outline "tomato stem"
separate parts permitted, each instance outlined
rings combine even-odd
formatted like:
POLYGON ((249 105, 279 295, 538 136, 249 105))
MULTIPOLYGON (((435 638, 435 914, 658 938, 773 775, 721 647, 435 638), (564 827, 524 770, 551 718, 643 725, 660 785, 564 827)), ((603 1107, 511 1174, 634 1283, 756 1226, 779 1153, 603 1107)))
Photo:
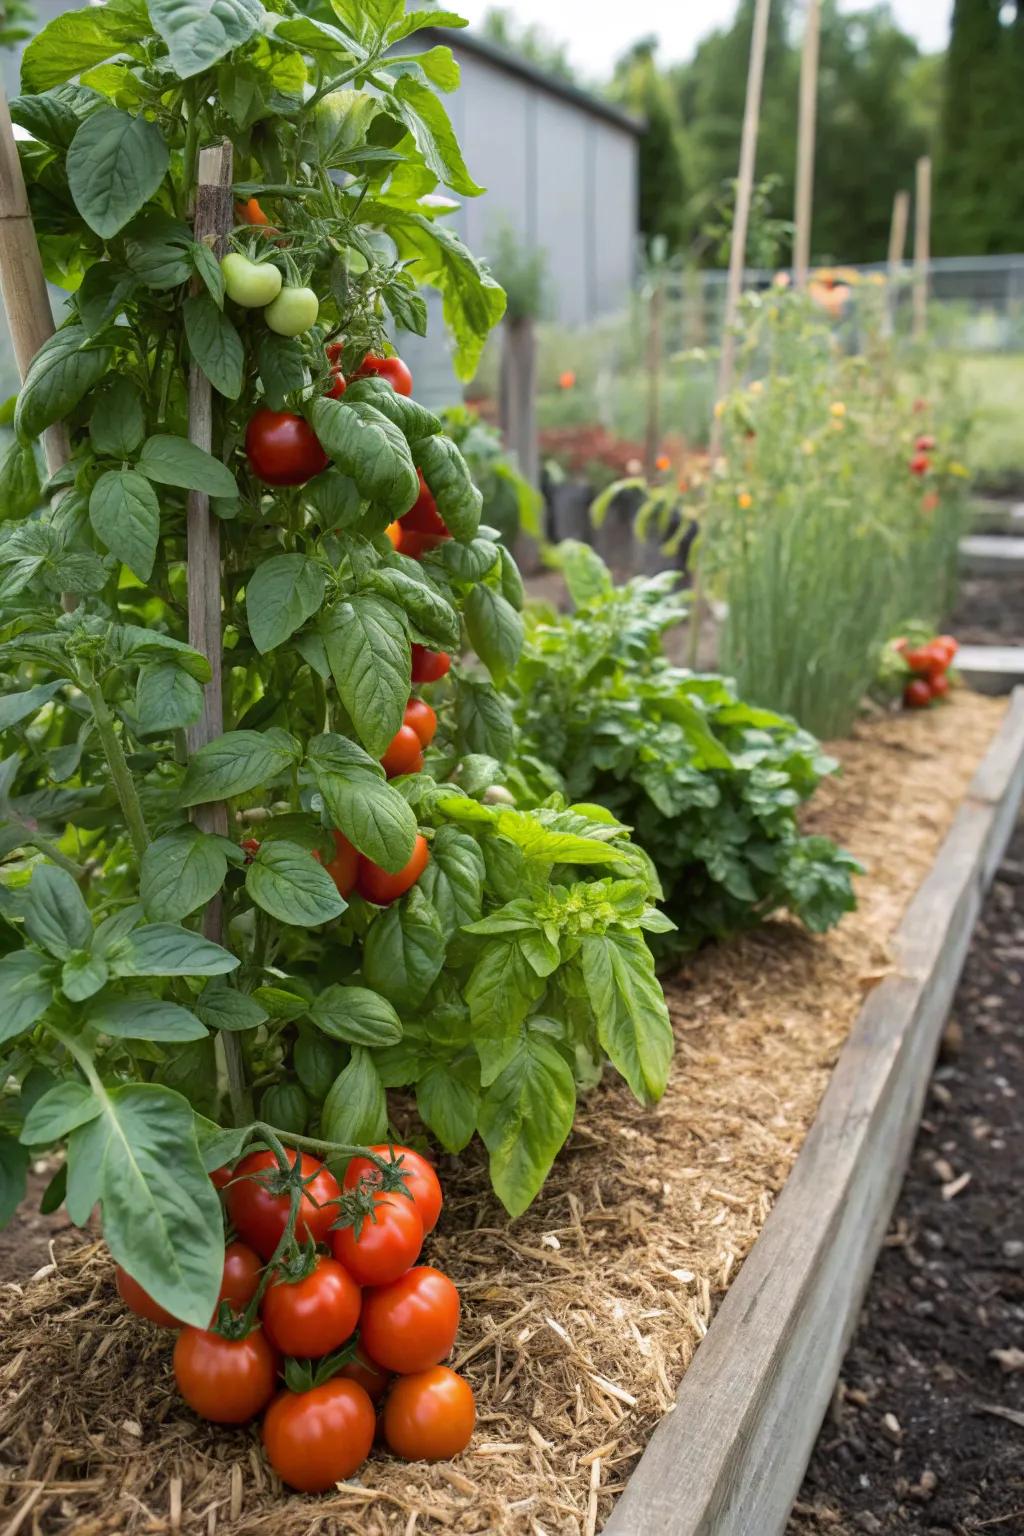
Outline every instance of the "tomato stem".
POLYGON ((89 701, 97 731, 111 774, 136 854, 140 859, 149 845, 150 838, 136 788, 107 702, 88 662, 81 660, 79 668, 81 686, 89 701))

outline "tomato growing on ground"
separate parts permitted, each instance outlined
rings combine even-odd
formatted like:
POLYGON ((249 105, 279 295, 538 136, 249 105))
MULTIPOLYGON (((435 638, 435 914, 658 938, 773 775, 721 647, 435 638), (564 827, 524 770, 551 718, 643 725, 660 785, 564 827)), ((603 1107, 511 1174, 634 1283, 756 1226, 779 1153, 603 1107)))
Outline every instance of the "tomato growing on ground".
POLYGON ((263 317, 268 327, 277 334, 287 338, 293 338, 305 333, 316 323, 319 310, 319 302, 316 294, 311 288, 285 286, 266 308, 263 317))
POLYGON ((403 1375, 426 1370, 442 1361, 452 1350, 458 1328, 460 1305, 457 1289, 448 1277, 430 1266, 418 1266, 390 1284, 364 1291, 359 1337, 372 1359, 382 1366, 403 1375))
POLYGON ((340 895, 347 898, 355 888, 357 876, 359 855, 352 843, 338 830, 334 829, 332 833, 335 847, 335 856, 324 867, 332 879, 340 895))
POLYGON ((461 1453, 469 1444, 476 1423, 476 1408, 474 1395, 469 1383, 445 1366, 437 1365, 424 1371, 402 1377, 392 1386, 384 1411, 384 1434, 390 1449, 405 1460, 445 1460, 461 1453))
POLYGON ((142 1286, 119 1265, 117 1265, 115 1275, 116 1288, 121 1299, 129 1310, 138 1316, 160 1327, 177 1328, 181 1326, 181 1322, 156 1302, 142 1286))
POLYGON ((282 276, 280 270, 270 262, 255 262, 238 252, 231 252, 223 257, 220 264, 227 297, 242 308, 264 308, 278 296, 282 289, 282 276))
POLYGON ((364 856, 360 854, 357 884, 358 893, 369 901, 381 906, 389 905, 412 887, 418 881, 429 861, 429 846, 424 836, 420 833, 416 839, 412 855, 404 868, 393 875, 364 856))
POLYGON ((320 1357, 338 1349, 354 1332, 360 1314, 361 1292, 354 1276, 335 1259, 319 1256, 311 1273, 301 1279, 293 1281, 284 1276, 271 1282, 263 1297, 260 1310, 264 1329, 270 1341, 282 1354, 304 1358, 320 1357))
POLYGON ((433 708, 422 699, 412 698, 406 707, 403 718, 405 726, 410 727, 416 734, 423 748, 429 747, 437 731, 437 715, 433 708))
POLYGON ((274 486, 295 486, 303 484, 326 468, 329 460, 314 432, 304 418, 294 413, 260 409, 251 418, 246 429, 245 448, 251 470, 264 483, 274 486))
POLYGON ((234 1424, 246 1422, 262 1410, 272 1397, 276 1386, 277 1356, 262 1330, 257 1328, 241 1339, 228 1339, 216 1333, 188 1326, 179 1335, 174 1349, 173 1368, 179 1390, 186 1403, 201 1417, 217 1423, 234 1424))
POLYGON ((448 653, 433 651, 417 643, 413 643, 412 648, 411 678, 414 683, 425 683, 437 681, 449 672, 451 665, 451 657, 448 653))
POLYGON ((423 767, 423 752, 419 736, 412 726, 404 723, 393 738, 381 759, 381 763, 389 779, 405 774, 420 772, 423 767))
POLYGON ((282 1481, 298 1491, 308 1493, 324 1492, 354 1473, 370 1453, 376 1429, 376 1413, 367 1392, 354 1380, 337 1377, 304 1393, 285 1391, 277 1396, 265 1416, 262 1433, 268 1459, 282 1481))
POLYGON ((386 1285, 400 1278, 416 1261, 423 1243, 424 1225, 414 1200, 400 1192, 377 1191, 372 1197, 373 1211, 360 1219, 356 1224, 337 1229, 332 1233, 331 1244, 335 1257, 361 1286, 386 1285))
POLYGON ((233 1241, 226 1248, 222 1281, 218 1304, 226 1299, 238 1312, 243 1312, 257 1291, 263 1267, 259 1257, 245 1242, 233 1241))
MULTIPOLYGON (((228 1211, 240 1237, 265 1259, 271 1257, 286 1228, 290 1205, 289 1193, 281 1188, 281 1177, 276 1158, 269 1149, 251 1152, 237 1165, 233 1182, 227 1193, 228 1211)), ((300 1157, 303 1178, 310 1178, 303 1188, 295 1232, 296 1241, 301 1245, 311 1236, 317 1243, 325 1242, 336 1215, 340 1190, 332 1173, 314 1157, 304 1153, 300 1157)), ((286 1150, 293 1168, 298 1154, 292 1149, 286 1150)))
POLYGON ((373 1403, 379 1403, 384 1396, 392 1375, 379 1366, 360 1350, 337 1374, 342 1377, 356 1382, 364 1388, 373 1403))
POLYGON ((413 379, 410 369, 399 356, 383 356, 371 353, 366 355, 356 372, 356 377, 378 376, 391 384, 396 393, 406 396, 411 396, 413 391, 413 379))
POLYGON ((945 697, 950 692, 950 680, 944 673, 934 677, 930 681, 930 688, 932 697, 935 698, 945 697))
POLYGON ((927 707, 930 703, 932 698, 932 689, 930 684, 927 680, 920 678, 915 678, 906 685, 903 695, 904 706, 910 709, 919 709, 927 707))
MULTIPOLYGON (((441 1185, 434 1168, 426 1158, 410 1148, 395 1144, 376 1144, 369 1149, 381 1157, 393 1161, 400 1172, 405 1176, 406 1186, 421 1217, 424 1234, 434 1230, 443 1204, 441 1185)), ((380 1170, 368 1158, 353 1158, 346 1169, 342 1187, 347 1191, 353 1191, 360 1183, 371 1187, 381 1179, 380 1170)))

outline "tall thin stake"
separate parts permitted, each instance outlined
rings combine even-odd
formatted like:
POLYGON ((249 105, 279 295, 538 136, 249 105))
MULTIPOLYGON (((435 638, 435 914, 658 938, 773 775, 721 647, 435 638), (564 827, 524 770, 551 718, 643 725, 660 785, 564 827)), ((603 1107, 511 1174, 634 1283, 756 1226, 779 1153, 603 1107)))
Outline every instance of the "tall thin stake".
MULTIPOLYGON (((742 289, 753 186, 771 0, 756 0, 749 62, 728 280, 717 384, 716 401, 723 401, 731 389, 735 370, 736 345, 735 326, 742 289)), ((688 659, 691 667, 696 664, 704 605, 699 563, 695 569, 688 640, 688 659)), ((720 452, 722 431, 717 409, 711 425, 710 454, 712 470, 720 452)))
MULTIPOLYGON (((187 500, 187 566, 189 643, 208 658, 213 676, 204 689, 202 716, 187 732, 188 749, 192 754, 223 733, 221 574, 219 523, 210 510, 208 495, 190 491, 187 500)), ((234 224, 232 192, 233 154, 230 141, 200 151, 194 217, 195 240, 209 245, 217 256, 223 254, 226 238, 234 224)), ((219 1031, 216 1038, 221 1053, 235 1122, 241 1124, 252 1120, 252 1105, 239 1043, 231 1032, 219 1031)), ((193 360, 189 375, 189 440, 207 452, 213 449, 213 409, 211 384, 193 360)), ((195 823, 204 831, 226 836, 228 828, 227 807, 221 802, 195 807, 195 823)), ((218 944, 223 939, 223 901, 219 894, 205 907, 202 932, 218 944)))
POLYGON ((664 284, 661 267, 656 267, 652 272, 648 309, 647 363, 648 382, 645 433, 645 476, 651 481, 656 473, 661 439, 661 380, 663 349, 664 284))
MULTIPOLYGON (((52 311, 5 93, 0 84, 0 286, 20 375, 23 382, 34 355, 54 331, 52 311)), ((48 471, 51 475, 70 459, 69 438, 64 423, 58 423, 45 430, 43 444, 48 471)))
POLYGON ((890 333, 895 330, 895 320, 899 297, 898 286, 904 260, 909 220, 910 194, 904 189, 895 194, 893 208, 888 253, 888 289, 887 322, 890 333))
POLYGON ((800 292, 806 288, 810 263, 816 131, 816 120, 821 13, 820 0, 808 0, 808 6, 802 57, 800 83, 794 247, 794 285, 800 292))
POLYGON ((914 340, 922 340, 926 337, 929 288, 931 206, 932 162, 928 155, 917 160, 916 173, 914 262, 914 340))

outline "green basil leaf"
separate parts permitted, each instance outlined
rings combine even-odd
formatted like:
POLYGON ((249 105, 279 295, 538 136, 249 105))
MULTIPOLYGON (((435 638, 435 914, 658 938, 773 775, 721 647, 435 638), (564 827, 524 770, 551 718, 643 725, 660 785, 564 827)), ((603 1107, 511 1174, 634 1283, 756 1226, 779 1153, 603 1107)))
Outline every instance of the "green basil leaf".
POLYGON ((337 1078, 328 1093, 321 1112, 321 1134, 329 1141, 350 1145, 370 1145, 381 1141, 387 1130, 387 1109, 384 1089, 370 1053, 361 1047, 355 1046, 349 1063, 337 1078))
POLYGON ((43 499, 34 446, 14 438, 0 462, 0 521, 25 517, 39 507, 43 499))
POLYGON ((314 738, 309 747, 309 765, 332 821, 357 849, 389 872, 396 872, 404 867, 412 853, 418 829, 415 814, 401 793, 385 781, 381 767, 353 743, 333 734, 314 738))
POLYGON ((141 667, 138 673, 135 704, 138 728, 141 734, 165 732, 192 724, 201 717, 203 702, 203 689, 198 681, 173 663, 168 662, 141 667))
POLYGON ((451 826, 443 826, 436 832, 431 848, 431 858, 418 884, 437 912, 446 938, 450 939, 465 925, 480 917, 485 873, 484 857, 475 838, 451 826))
POLYGON ((524 630, 522 618, 501 593, 487 586, 480 585, 473 588, 466 599, 464 610, 470 642, 498 686, 502 686, 516 666, 522 647, 524 630))
POLYGON ((108 346, 85 350, 90 338, 82 325, 72 324, 63 327, 45 342, 33 359, 18 397, 14 423, 17 436, 25 442, 38 438, 47 427, 67 416, 108 371, 112 353, 108 346))
POLYGON ((202 747, 190 761, 180 795, 180 804, 188 806, 231 798, 272 782, 299 761, 298 743, 284 731, 273 728, 264 732, 246 730, 227 733, 202 747))
POLYGON ((94 449, 99 454, 121 459, 129 458, 140 447, 145 434, 145 413, 141 394, 136 383, 121 374, 105 381, 96 394, 90 425, 90 435, 94 449))
POLYGON ((69 1079, 59 1083, 41 1096, 32 1107, 24 1122, 19 1139, 25 1146, 46 1146, 63 1139, 73 1130, 95 1118, 102 1110, 102 1104, 87 1084, 75 1079, 69 1079))
POLYGON ((24 930, 32 941, 58 958, 65 959, 75 950, 88 950, 92 946, 93 930, 90 915, 78 885, 70 873, 54 865, 40 863, 34 870, 24 905, 24 930))
POLYGON ((255 1028, 265 1022, 269 1016, 267 1009, 254 997, 236 990, 225 983, 210 982, 195 1001, 193 1007, 196 1014, 210 1029, 241 1031, 255 1028))
POLYGON ((320 398, 312 404, 312 424, 317 437, 338 468, 351 478, 364 498, 373 502, 392 518, 400 517, 412 507, 419 493, 419 481, 407 441, 401 431, 373 405, 320 398))
POLYGON ((474 1028, 473 1042, 480 1059, 482 1083, 487 1086, 494 1082, 512 1058, 520 1041, 524 1022, 544 993, 545 983, 530 966, 518 940, 498 937, 489 941, 481 951, 464 990, 474 1028))
POLYGON ((192 270, 190 255, 193 242, 191 230, 158 207, 149 207, 130 222, 123 235, 126 262, 134 277, 145 286, 158 292, 180 287, 189 280, 192 270))
POLYGON ((274 410, 283 409, 289 396, 302 390, 309 384, 309 372, 302 343, 298 338, 285 338, 265 328, 257 332, 255 342, 257 364, 268 407, 274 410))
POLYGON ((112 973, 121 976, 209 976, 222 974, 235 970, 239 963, 238 959, 220 946, 187 929, 174 924, 162 923, 145 925, 136 929, 111 952, 108 959, 112 973))
POLYGON ((206 1037, 207 1029, 193 1013, 178 1004, 150 997, 121 997, 113 995, 99 999, 88 1011, 88 1021, 92 1027, 113 1037, 160 1042, 194 1041, 206 1037))
POLYGON ((7 1226, 27 1192, 27 1177, 29 1158, 28 1151, 10 1136, 0 1133, 0 1228, 7 1226))
POLYGON ((221 838, 201 833, 194 827, 180 829, 160 837, 150 844, 142 856, 140 871, 140 894, 149 921, 177 921, 207 904, 221 888, 227 873, 227 860, 221 838))
POLYGON ((293 1050, 293 1061, 296 1073, 303 1087, 318 1104, 325 1098, 345 1059, 343 1048, 323 1034, 311 1027, 300 1025, 298 1034, 293 1050))
POLYGON ((356 380, 349 384, 344 397, 346 404, 364 403, 373 407, 392 422, 410 443, 443 431, 440 418, 413 399, 397 393, 389 382, 379 376, 356 380))
POLYGON ((218 497, 237 497, 238 490, 234 476, 227 466, 184 438, 166 435, 158 435, 149 438, 144 445, 136 467, 149 480, 218 497))
POLYGON ((201 279, 210 297, 219 308, 223 307, 225 294, 224 281, 219 262, 210 247, 200 242, 196 242, 189 246, 189 253, 196 272, 201 279))
POLYGON ((247 584, 246 595, 246 613, 253 642, 260 654, 266 654, 285 641, 321 608, 325 590, 325 576, 321 566, 304 554, 282 554, 270 558, 258 566, 247 584))
POLYGON ((279 921, 305 927, 318 926, 340 915, 347 905, 327 872, 308 850, 286 841, 274 841, 262 844, 246 874, 246 890, 255 903, 279 921))
POLYGON ((447 1151, 457 1154, 467 1146, 476 1129, 480 1102, 479 1073, 475 1060, 468 1060, 431 1064, 418 1079, 416 1085, 417 1109, 424 1123, 447 1151))
POLYGON ((504 698, 489 684, 460 676, 456 701, 457 742, 460 752, 467 754, 480 754, 492 757, 501 762, 507 762, 515 749, 516 729, 511 712, 504 698))
POLYGON ((182 308, 187 341, 193 358, 216 390, 228 399, 237 399, 242 391, 244 354, 241 338, 232 322, 209 294, 205 292, 189 297, 182 308))
POLYGON ((363 745, 376 757, 383 754, 401 725, 411 686, 411 651, 404 614, 392 602, 370 595, 357 595, 339 604, 322 620, 320 629, 334 681, 343 704, 363 745))
POLYGON ((667 1084, 675 1042, 664 997, 656 978, 653 957, 641 933, 635 930, 619 931, 612 929, 604 935, 584 935, 581 947, 582 975, 597 1025, 600 1043, 639 1101, 647 1104, 660 1098, 667 1084))
POLYGON ((517 1217, 528 1207, 541 1188, 555 1158, 571 1131, 576 1103, 575 1083, 570 1067, 556 1049, 539 1034, 528 1034, 496 1081, 484 1092, 479 1115, 479 1131, 490 1155, 492 1185, 511 1217, 517 1217))
POLYGON ((148 581, 152 571, 159 539, 160 525, 159 501, 149 481, 134 471, 111 470, 101 475, 92 489, 89 504, 90 522, 98 538, 115 557, 126 565, 142 581, 148 581))
POLYGON ((439 917, 420 890, 414 887, 402 901, 391 906, 371 923, 364 942, 363 975, 369 986, 384 996, 397 1008, 419 1008, 445 964, 445 941, 439 917))
POLYGON ((91 114, 79 127, 67 153, 66 166, 69 188, 76 206, 90 228, 105 240, 118 233, 159 189, 169 166, 169 149, 158 126, 142 115, 134 116, 111 108, 91 114))
POLYGON ((443 520, 455 539, 467 544, 474 539, 479 528, 483 496, 473 483, 469 468, 459 448, 448 436, 428 436, 414 445, 414 457, 417 467, 421 470, 443 520))
POLYGON ((79 1002, 87 1000, 106 984, 109 974, 108 966, 103 958, 83 952, 76 952, 63 963, 61 977, 61 990, 70 1001, 79 1002))
POLYGON ((319 993, 309 1011, 309 1018, 321 1031, 336 1040, 372 1048, 395 1044, 403 1037, 402 1025, 397 1013, 388 1001, 377 992, 362 987, 333 985, 319 993))
POLYGON ((456 651, 460 648, 461 628, 458 613, 442 595, 424 582, 398 569, 383 567, 372 573, 372 582, 375 590, 397 602, 405 611, 416 628, 426 640, 446 650, 456 651))

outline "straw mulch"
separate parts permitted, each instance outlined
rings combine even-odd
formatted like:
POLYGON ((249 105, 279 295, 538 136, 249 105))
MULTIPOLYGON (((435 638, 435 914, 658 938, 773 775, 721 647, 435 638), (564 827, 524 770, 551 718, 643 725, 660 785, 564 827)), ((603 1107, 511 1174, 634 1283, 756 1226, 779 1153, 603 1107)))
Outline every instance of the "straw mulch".
POLYGON ((503 1219, 474 1152, 444 1168, 448 1205, 427 1256, 457 1280, 465 1302, 457 1361, 477 1390, 481 1417, 473 1445, 455 1464, 408 1466, 378 1453, 354 1482, 319 1500, 283 1495, 265 1465, 255 1430, 222 1431, 197 1421, 174 1396, 168 1337, 128 1316, 117 1301, 103 1248, 60 1235, 42 1272, 0 1288, 0 1466, 8 1481, 0 1496, 0 1528, 10 1533, 74 1532, 78 1536, 176 1531, 242 1536, 403 1536, 440 1532, 594 1536, 660 1416, 664 1414, 720 1299, 755 1239, 795 1157, 864 992, 887 972, 890 940, 903 908, 925 872, 1000 718, 1001 705, 964 694, 950 709, 866 723, 840 748, 846 776, 820 791, 808 823, 841 838, 868 865, 859 911, 826 938, 812 938, 785 920, 689 961, 667 988, 679 1039, 676 1071, 662 1104, 645 1111, 613 1080, 593 1094, 539 1201, 515 1224, 503 1219))

